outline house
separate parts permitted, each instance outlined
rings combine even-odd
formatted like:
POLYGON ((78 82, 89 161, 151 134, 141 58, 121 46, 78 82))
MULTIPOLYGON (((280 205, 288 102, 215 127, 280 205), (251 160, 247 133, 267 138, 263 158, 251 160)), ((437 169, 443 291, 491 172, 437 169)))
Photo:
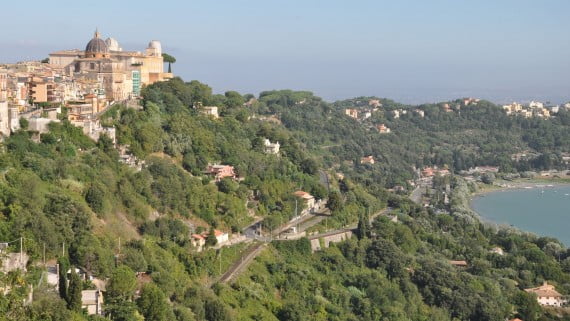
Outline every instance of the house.
POLYGON ((435 169, 431 167, 426 167, 422 170, 421 175, 422 173, 422 177, 431 177, 435 176, 435 169))
POLYGON ((201 252, 206 243, 206 239, 203 235, 199 234, 192 234, 191 237, 191 243, 194 248, 196 248, 197 253, 198 252, 201 252))
POLYGON ((490 252, 502 256, 504 255, 504 250, 502 248, 498 247, 495 247, 491 249, 490 252))
POLYGON ((98 290, 83 290, 81 292, 82 308, 86 310, 88 315, 102 315, 102 311, 103 297, 102 291, 98 290))
POLYGON ((566 304, 567 300, 563 296, 563 295, 556 291, 554 286, 549 284, 545 281, 542 286, 537 287, 533 288, 525 289, 526 292, 536 294, 538 303, 543 306, 553 306, 560 307, 566 304))
POLYGON ((49 126, 48 128, 49 123, 54 122, 60 122, 60 120, 54 120, 47 118, 37 117, 33 117, 29 119, 29 122, 28 129, 32 131, 36 131, 40 133, 47 133, 49 130, 49 126))
POLYGON ((393 110, 392 113, 394 117, 394 119, 396 119, 400 118, 400 110, 393 110))
POLYGON ((464 98, 463 101, 463 105, 465 106, 469 106, 467 105, 473 104, 475 105, 481 100, 477 98, 464 98))
POLYGON ((544 104, 541 102, 535 101, 531 101, 528 106, 530 108, 538 108, 540 109, 544 107, 544 104))
POLYGON ((307 210, 311 211, 315 206, 316 205, 316 201, 314 197, 310 194, 306 192, 300 190, 293 193, 296 197, 301 198, 303 201, 307 206, 307 210))
POLYGON ((0 272, 5 273, 11 272, 19 269, 25 272, 29 260, 29 256, 24 252, 20 253, 4 253, 0 259, 0 272))
POLYGON ((206 106, 201 108, 201 112, 207 115, 213 116, 215 119, 219 118, 218 109, 218 107, 214 106, 206 106))
MULTIPOLYGON (((206 240, 209 235, 209 231, 205 231, 200 234, 192 234, 191 236, 191 240, 190 240, 193 247, 195 248, 197 252, 201 252, 206 244, 206 240)), ((216 229, 214 232, 215 238, 216 236, 217 245, 223 244, 229 241, 229 234, 225 232, 216 229)))
POLYGON ((417 109, 413 111, 418 114, 421 118, 424 118, 425 114, 425 112, 424 111, 420 109, 417 109))
POLYGON ((368 101, 368 105, 373 107, 376 108, 381 107, 382 105, 379 99, 371 99, 368 101))
POLYGON ((265 139, 264 142, 264 152, 267 154, 278 154, 280 149, 280 144, 279 142, 273 143, 271 143, 269 139, 265 139))
POLYGON ((358 110, 356 109, 345 109, 345 114, 352 118, 357 119, 358 119, 358 110))
POLYGON ((389 133, 391 132, 390 128, 388 128, 385 124, 381 124, 377 126, 377 131, 378 129, 379 133, 389 133))
POLYGON ((458 267, 462 267, 463 268, 468 267, 468 263, 464 260, 450 260, 449 263, 454 266, 458 267))
POLYGON ((371 156, 362 157, 360 161, 361 164, 371 164, 371 165, 375 163, 374 157, 370 155, 371 156))
POLYGON ((234 167, 229 165, 208 165, 208 167, 206 171, 207 174, 213 175, 216 181, 220 181, 224 178, 230 177, 235 179, 236 175, 234 171, 234 167))
POLYGON ((220 244, 221 244, 225 243, 229 241, 229 235, 228 233, 217 230, 214 230, 214 234, 216 238, 218 246, 220 244))

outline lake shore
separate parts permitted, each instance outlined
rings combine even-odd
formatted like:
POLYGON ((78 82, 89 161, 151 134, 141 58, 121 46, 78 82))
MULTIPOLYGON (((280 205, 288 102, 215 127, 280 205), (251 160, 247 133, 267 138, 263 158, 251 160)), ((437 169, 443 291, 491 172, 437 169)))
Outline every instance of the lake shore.
MULTIPOLYGON (((547 188, 553 188, 563 186, 570 186, 570 179, 552 178, 533 178, 531 179, 519 179, 511 181, 503 180, 499 180, 490 185, 479 183, 477 184, 478 190, 471 193, 470 198, 471 201, 478 197, 483 197, 487 194, 509 190, 524 189, 547 188)), ((470 204, 471 209, 474 210, 472 205, 470 204)))
MULTIPOLYGON (((570 244, 570 240, 566 236, 565 232, 560 230, 558 226, 565 225, 560 223, 556 226, 545 226, 542 221, 533 222, 529 225, 528 220, 532 220, 531 216, 525 213, 527 208, 532 208, 536 203, 528 203, 522 208, 516 209, 517 204, 524 203, 528 198, 522 199, 512 196, 507 196, 503 197, 499 195, 503 192, 516 192, 511 195, 518 195, 519 191, 531 198, 537 195, 557 195, 561 196, 564 194, 555 194, 560 189, 564 189, 566 194, 570 185, 570 180, 566 179, 540 179, 530 179, 511 181, 498 181, 493 185, 486 185, 478 184, 479 189, 469 195, 468 202, 469 209, 481 222, 499 227, 512 229, 513 228, 523 233, 529 233, 538 236, 548 236, 556 238, 566 245, 570 244), (479 205, 489 203, 481 198, 488 196, 494 203, 499 199, 503 199, 502 205, 494 205, 498 208, 489 212, 489 208, 483 210, 479 205), (501 208, 513 206, 515 208, 501 214, 495 211, 501 208), (505 213, 519 213, 514 217, 510 217, 505 213), (511 202, 513 205, 506 205, 511 202)), ((534 213, 543 213, 544 207, 533 208, 534 213)), ((561 213, 561 209, 559 208, 552 213, 561 213)), ((548 204, 556 204, 555 200, 548 204)), ((560 217, 554 214, 560 222, 560 217)))

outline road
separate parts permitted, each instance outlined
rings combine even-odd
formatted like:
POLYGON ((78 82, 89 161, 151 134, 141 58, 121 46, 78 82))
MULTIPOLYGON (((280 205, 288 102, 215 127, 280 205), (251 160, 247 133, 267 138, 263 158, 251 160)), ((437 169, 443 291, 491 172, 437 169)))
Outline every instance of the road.
MULTIPOLYGON (((249 232, 256 240, 261 241, 250 246, 246 251, 218 280, 220 283, 227 283, 231 281, 247 268, 252 261, 259 255, 271 240, 287 240, 283 238, 278 238, 272 239, 266 236, 260 236, 255 233, 256 229, 255 224, 244 230, 244 234, 248 235, 249 232)), ((299 218, 299 222, 295 221, 286 224, 273 231, 282 230, 287 226, 291 227, 298 223, 299 223, 299 232, 303 231, 319 223, 330 215, 325 214, 327 210, 322 213, 318 213, 307 215, 304 217, 299 218)), ((354 224, 347 227, 315 235, 309 236, 309 239, 313 239, 345 232, 349 230, 353 230, 357 228, 357 224, 354 224)), ((369 221, 372 222, 377 217, 383 215, 387 215, 394 209, 390 208, 386 208, 370 216, 369 221)))
POLYGON ((410 196, 410 199, 415 203, 419 204, 421 203, 422 195, 422 191, 425 189, 420 185, 418 185, 412 192, 410 196))

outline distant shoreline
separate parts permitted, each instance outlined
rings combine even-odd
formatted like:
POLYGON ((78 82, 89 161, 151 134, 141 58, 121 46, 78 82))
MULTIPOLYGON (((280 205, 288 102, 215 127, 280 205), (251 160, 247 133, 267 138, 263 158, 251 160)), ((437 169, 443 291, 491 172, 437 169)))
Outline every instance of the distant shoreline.
POLYGON ((475 210, 472 205, 471 202, 477 198, 483 197, 488 194, 498 192, 502 192, 510 190, 521 190, 541 188, 550 188, 570 186, 570 179, 529 179, 522 181, 523 180, 509 181, 501 181, 492 185, 488 186, 484 185, 478 185, 479 188, 480 189, 470 194, 470 206, 472 210, 475 210))

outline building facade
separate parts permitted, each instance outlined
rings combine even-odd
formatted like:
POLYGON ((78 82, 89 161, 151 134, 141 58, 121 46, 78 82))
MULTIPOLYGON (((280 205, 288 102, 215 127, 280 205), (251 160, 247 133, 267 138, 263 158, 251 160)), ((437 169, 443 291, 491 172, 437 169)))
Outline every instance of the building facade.
POLYGON ((169 79, 172 75, 164 72, 164 63, 162 55, 162 48, 160 42, 156 40, 151 41, 144 52, 132 51, 123 51, 118 42, 113 37, 103 41, 100 33, 96 31, 93 38, 89 41, 83 51, 78 49, 60 51, 49 54, 49 64, 55 68, 61 68, 64 74, 73 78, 78 82, 93 89, 93 94, 104 94, 108 100, 123 100, 138 96, 142 86, 169 79))

